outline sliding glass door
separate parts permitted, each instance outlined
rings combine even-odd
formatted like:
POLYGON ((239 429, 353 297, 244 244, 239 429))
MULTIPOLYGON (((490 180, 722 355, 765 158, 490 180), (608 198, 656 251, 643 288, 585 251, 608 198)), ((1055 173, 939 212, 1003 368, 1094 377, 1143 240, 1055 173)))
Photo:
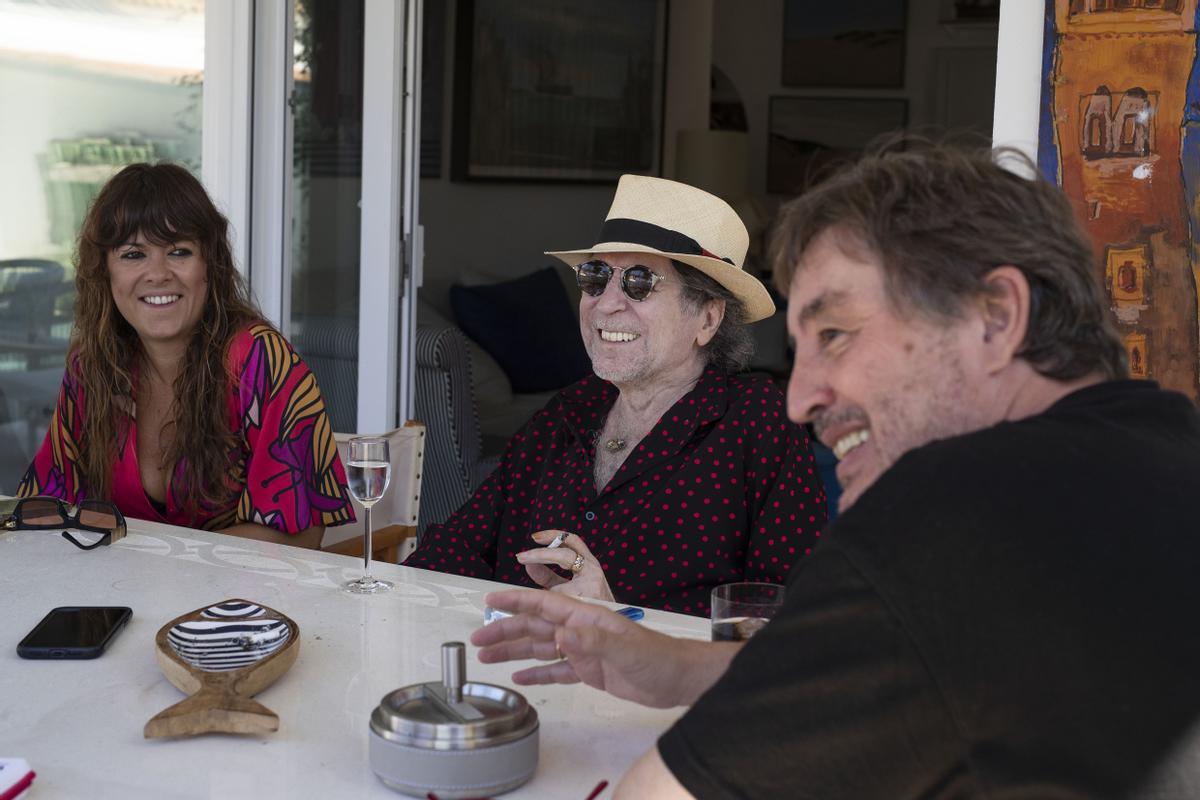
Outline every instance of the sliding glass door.
POLYGON ((317 374, 338 431, 385 431, 411 416, 411 339, 419 245, 415 244, 419 63, 420 0, 0 0, 0 90, 6 124, 0 127, 0 316, 0 494, 12 492, 44 435, 61 381, 74 303, 72 250, 86 207, 101 185, 123 165, 137 161, 175 160, 197 173, 231 222, 235 255, 267 317, 287 334, 317 374))
POLYGON ((419 27, 419 2, 384 0, 295 0, 258 9, 256 29, 255 130, 251 279, 264 305, 312 368, 325 395, 335 431, 377 432, 390 429, 411 415, 408 387, 411 344, 411 243, 416 201, 411 143, 418 133, 413 98, 406 95, 405 82, 417 79, 409 66, 418 55, 410 48, 408 31, 419 27))
POLYGON ((335 431, 354 431, 357 425, 359 312, 363 125, 363 72, 364 0, 296 0, 293 12, 293 52, 291 200, 291 220, 287 230, 290 261, 287 318, 294 344, 314 371, 325 396, 335 431))
POLYGON ((82 3, 53 0, 0 0, 0 96, 5 124, 0 126, 0 168, 4 189, 0 194, 0 401, 0 494, 12 494, 45 433, 59 388, 73 315, 74 243, 86 209, 101 185, 124 165, 139 161, 174 160, 200 175, 206 8, 205 0, 92 0, 82 3))

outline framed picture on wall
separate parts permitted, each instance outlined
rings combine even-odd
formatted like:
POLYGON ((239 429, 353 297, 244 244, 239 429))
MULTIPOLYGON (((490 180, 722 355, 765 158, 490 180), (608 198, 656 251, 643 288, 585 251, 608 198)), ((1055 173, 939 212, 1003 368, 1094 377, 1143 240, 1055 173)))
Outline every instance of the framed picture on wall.
POLYGON ((904 85, 904 65, 907 9, 905 0, 838 0, 834 2, 814 2, 810 0, 784 0, 784 14, 781 83, 786 86, 823 87, 900 87, 904 85))
POLYGON ((460 0, 457 7, 455 100, 451 178, 458 180, 490 180, 613 181, 623 173, 660 173, 665 47, 666 0, 521 0, 460 0))
POLYGON ((941 0, 939 21, 943 23, 965 23, 998 24, 1000 0, 941 0))
POLYGON ((804 190, 816 175, 836 161, 852 158, 874 139, 889 132, 904 129, 907 119, 907 101, 903 99, 775 96, 769 99, 768 192, 793 196, 804 190))
POLYGON ((446 8, 444 3, 436 2, 425 4, 423 10, 421 69, 420 178, 440 178, 442 171, 443 100, 446 94, 444 85, 446 50, 446 8))

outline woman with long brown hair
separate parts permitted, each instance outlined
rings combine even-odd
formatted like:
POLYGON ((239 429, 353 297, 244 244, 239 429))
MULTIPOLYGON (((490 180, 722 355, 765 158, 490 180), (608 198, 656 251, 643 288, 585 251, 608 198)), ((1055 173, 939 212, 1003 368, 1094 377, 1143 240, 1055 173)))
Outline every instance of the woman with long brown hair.
POLYGON ((112 500, 127 516, 209 529, 250 538, 283 540, 302 546, 318 547, 325 527, 354 519, 324 402, 312 373, 254 305, 232 259, 227 223, 196 178, 177 164, 142 164, 126 166, 103 187, 89 210, 79 237, 75 279, 78 296, 66 369, 56 411, 45 440, 17 491, 20 496, 49 495, 74 503, 84 498, 112 500))

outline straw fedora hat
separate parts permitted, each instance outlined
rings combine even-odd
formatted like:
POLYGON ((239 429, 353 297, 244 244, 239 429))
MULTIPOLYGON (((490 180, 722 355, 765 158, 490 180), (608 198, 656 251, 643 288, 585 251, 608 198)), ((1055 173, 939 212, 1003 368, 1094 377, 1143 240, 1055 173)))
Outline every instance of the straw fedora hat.
POLYGON ((747 230, 735 211, 723 200, 707 192, 679 182, 653 177, 627 174, 621 177, 610 209, 594 245, 586 249, 545 252, 573 266, 585 262, 595 254, 625 252, 657 254, 692 266, 718 282, 742 301, 748 314, 747 323, 770 317, 776 309, 766 289, 758 279, 742 270, 749 243, 747 230))

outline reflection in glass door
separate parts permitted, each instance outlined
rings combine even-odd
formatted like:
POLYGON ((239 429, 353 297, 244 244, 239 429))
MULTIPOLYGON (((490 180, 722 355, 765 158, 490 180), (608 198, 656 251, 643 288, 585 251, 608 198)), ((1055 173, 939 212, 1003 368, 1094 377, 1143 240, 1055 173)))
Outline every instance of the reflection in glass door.
POLYGON ((0 494, 12 493, 44 435, 62 376, 74 302, 72 250, 86 207, 100 186, 126 163, 173 159, 200 175, 202 82, 204 66, 205 0, 90 0, 86 4, 53 0, 0 0, 0 92, 7 122, 0 127, 0 171, 5 189, 0 194, 0 399, 0 494))
POLYGON ((315 374, 329 408, 332 425, 336 431, 356 431, 359 320, 360 206, 362 191, 364 0, 296 0, 294 14, 293 172, 292 181, 290 328, 293 344, 315 374))

